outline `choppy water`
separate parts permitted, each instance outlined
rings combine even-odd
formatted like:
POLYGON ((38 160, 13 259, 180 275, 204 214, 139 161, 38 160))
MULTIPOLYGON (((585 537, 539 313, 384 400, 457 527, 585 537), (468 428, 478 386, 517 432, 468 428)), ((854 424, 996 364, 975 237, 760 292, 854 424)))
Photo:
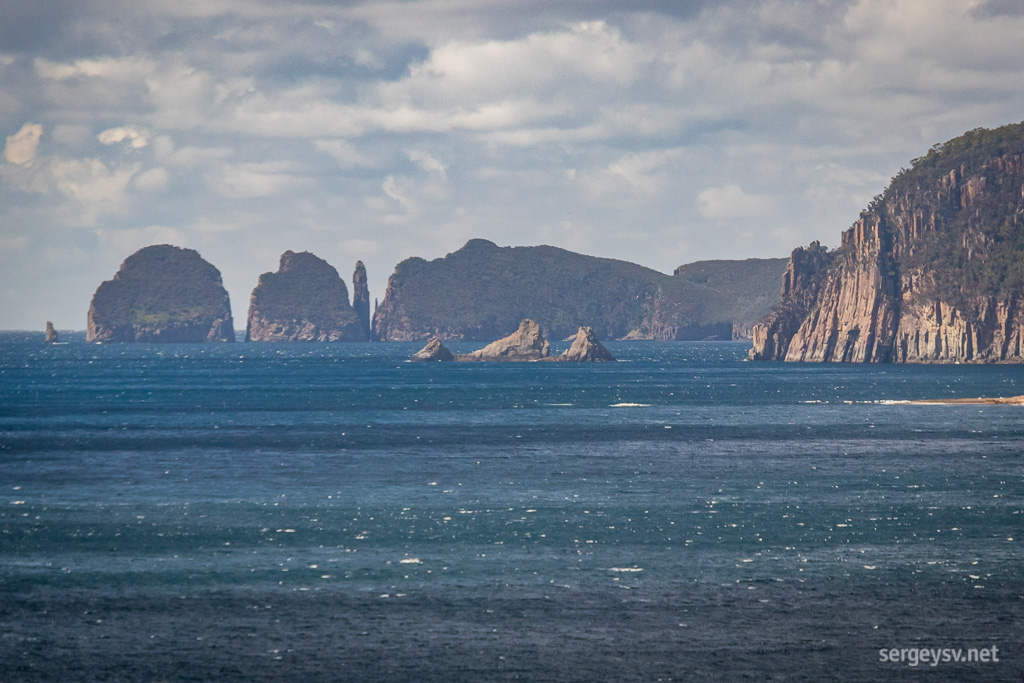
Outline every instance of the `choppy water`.
POLYGON ((58 345, 9 333, 0 337, 0 680, 853 680, 1022 680, 1024 672, 1024 409, 1018 406, 910 406, 890 402, 914 398, 1024 394, 1024 368, 1014 366, 817 366, 743 362, 746 346, 728 343, 611 343, 621 362, 612 364, 415 364, 404 362, 416 344, 264 345, 58 345), (1000 662, 911 666, 878 661, 881 648, 985 648, 995 645, 1000 662))

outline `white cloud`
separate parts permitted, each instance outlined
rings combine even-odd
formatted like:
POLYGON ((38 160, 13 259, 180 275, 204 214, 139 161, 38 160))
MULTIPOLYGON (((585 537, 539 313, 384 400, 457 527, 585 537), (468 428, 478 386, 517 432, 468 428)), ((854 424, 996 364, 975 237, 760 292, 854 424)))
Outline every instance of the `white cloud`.
POLYGON ((425 171, 429 173, 437 173, 442 180, 447 180, 447 169, 442 163, 428 153, 422 150, 411 149, 406 151, 406 154, 411 161, 425 171))
POLYGON ((698 194, 697 199, 698 208, 701 215, 707 218, 715 220, 725 220, 737 218, 749 218, 766 216, 776 211, 775 199, 771 196, 766 194, 747 194, 738 185, 728 184, 723 186, 707 188, 698 194))
POLYGON ((166 164, 188 168, 194 168, 219 163, 235 154, 231 148, 216 147, 206 148, 191 146, 187 146, 169 153, 165 158, 166 164))
POLYGON ((278 195, 286 191, 298 189, 309 184, 309 180, 296 174, 299 168, 296 164, 275 162, 261 162, 257 163, 225 164, 218 169, 208 174, 207 179, 215 191, 223 197, 234 199, 246 199, 278 195))
POLYGON ((167 187, 169 180, 169 173, 164 167, 158 167, 139 173, 134 179, 133 184, 137 189, 148 192, 153 192, 162 190, 167 187))
POLYGON ((123 82, 138 79, 152 73, 155 65, 151 60, 143 57, 103 57, 95 59, 80 59, 70 63, 55 62, 44 58, 36 58, 34 64, 36 72, 44 79, 60 81, 82 78, 94 78, 109 79, 123 82))
POLYGON ((155 244, 169 244, 186 247, 190 244, 186 232, 174 227, 161 225, 154 225, 141 228, 116 230, 101 228, 94 231, 101 245, 106 249, 111 249, 118 253, 129 254, 134 252, 141 248, 155 244))
POLYGON ((376 165, 368 157, 357 150, 347 141, 338 139, 322 139, 314 141, 314 147, 318 150, 331 156, 342 170, 350 170, 361 167, 372 167, 376 165))
POLYGON ((27 165, 35 159, 41 137, 43 133, 43 126, 29 122, 24 124, 18 132, 6 138, 4 153, 5 158, 11 163, 18 165, 27 165))
POLYGON ((106 129, 96 137, 103 145, 112 145, 126 140, 133 149, 145 148, 149 143, 149 135, 147 132, 131 126, 106 129))
POLYGON ((139 168, 137 164, 122 166, 108 167, 97 159, 56 159, 50 162, 50 172, 57 190, 62 194, 78 202, 83 210, 79 218, 80 222, 85 225, 95 225, 99 217, 110 214, 122 214, 127 210, 129 203, 127 189, 132 178, 139 168))

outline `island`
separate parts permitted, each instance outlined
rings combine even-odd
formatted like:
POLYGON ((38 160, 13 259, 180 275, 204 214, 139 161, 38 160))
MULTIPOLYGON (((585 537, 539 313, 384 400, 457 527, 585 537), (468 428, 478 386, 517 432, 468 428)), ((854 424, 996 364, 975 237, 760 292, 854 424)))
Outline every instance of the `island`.
POLYGON ((373 315, 373 337, 382 341, 458 340, 491 341, 526 318, 534 319, 556 340, 575 335, 580 326, 590 326, 601 339, 670 340, 729 340, 742 337, 779 301, 777 283, 786 267, 786 259, 750 259, 739 261, 704 261, 678 267, 672 276, 625 261, 585 255, 550 246, 502 247, 484 239, 471 239, 461 248, 439 259, 408 258, 397 265, 388 282, 386 294, 373 315))
POLYGON ((168 245, 155 245, 143 248, 126 258, 113 278, 100 284, 93 296, 87 315, 87 341, 100 343, 111 342, 231 342, 235 339, 228 295, 223 285, 220 272, 194 250, 168 245))
MULTIPOLYGON (((309 252, 295 252, 288 250, 281 255, 278 271, 262 274, 251 296, 245 340, 252 342, 324 342, 369 341, 368 320, 361 320, 360 315, 349 302, 347 288, 336 269, 326 261, 309 252)), ((365 294, 368 307, 368 291, 359 288, 360 281, 365 289, 365 272, 360 261, 356 268, 357 304, 363 304, 359 297, 365 294)))

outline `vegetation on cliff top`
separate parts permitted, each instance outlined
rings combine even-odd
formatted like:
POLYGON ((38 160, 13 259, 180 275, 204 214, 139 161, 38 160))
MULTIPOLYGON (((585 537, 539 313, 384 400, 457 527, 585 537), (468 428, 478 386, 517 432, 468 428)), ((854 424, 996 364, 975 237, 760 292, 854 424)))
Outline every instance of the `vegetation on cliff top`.
POLYGON ((356 313, 349 302, 347 287, 335 268, 327 262, 311 253, 286 251, 281 258, 279 270, 262 274, 252 294, 250 309, 250 325, 255 314, 264 320, 285 324, 299 324, 307 322, 322 330, 343 331, 347 337, 354 339, 366 339, 356 313))
POLYGON ((937 296, 963 310, 967 301, 981 297, 1024 294, 1024 136, 1024 122, 991 129, 977 128, 947 142, 933 146, 927 154, 912 161, 911 168, 901 170, 874 206, 888 216, 895 216, 904 210, 900 201, 909 198, 917 209, 928 209, 935 217, 937 231, 920 239, 903 261, 903 267, 927 270, 932 273, 937 296), (960 185, 959 191, 939 191, 954 176, 960 185))
MULTIPOLYGON (((91 318, 101 328, 126 330, 131 327, 156 328, 163 326, 194 323, 209 326, 214 320, 225 317, 230 320, 229 304, 219 271, 193 250, 166 245, 154 245, 140 250, 127 258, 113 279, 100 284, 94 295, 91 308, 91 318)), ((125 331, 114 336, 124 336, 125 331)), ((129 341, 118 337, 118 341, 129 341)))
MULTIPOLYGON (((390 281, 388 292, 375 317, 376 330, 382 339, 396 338, 396 329, 412 338, 435 335, 480 340, 493 339, 508 333, 525 317, 540 321, 548 335, 556 340, 575 333, 582 324, 592 326, 600 339, 618 339, 639 328, 657 299, 672 303, 671 321, 682 323, 713 323, 745 317, 751 322, 759 318, 775 301, 768 300, 760 310, 737 290, 753 291, 749 284, 724 291, 725 269, 712 261, 703 275, 695 268, 675 277, 624 261, 583 255, 550 246, 522 247, 500 247, 486 240, 475 239, 446 257, 429 261, 414 257, 399 263, 390 281)), ((770 290, 777 300, 779 279, 785 267, 785 259, 773 259, 764 264, 767 270, 776 269, 770 290)))

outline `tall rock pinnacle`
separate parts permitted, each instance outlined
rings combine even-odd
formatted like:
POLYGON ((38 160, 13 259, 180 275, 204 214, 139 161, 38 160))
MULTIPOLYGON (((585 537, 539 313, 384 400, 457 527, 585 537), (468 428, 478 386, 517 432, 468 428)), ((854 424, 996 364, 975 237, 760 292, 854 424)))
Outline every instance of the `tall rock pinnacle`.
POLYGON ((366 339, 372 339, 370 323, 370 300, 368 288, 366 271, 363 262, 360 260, 356 262, 355 269, 353 276, 353 307, 366 334, 366 339))

